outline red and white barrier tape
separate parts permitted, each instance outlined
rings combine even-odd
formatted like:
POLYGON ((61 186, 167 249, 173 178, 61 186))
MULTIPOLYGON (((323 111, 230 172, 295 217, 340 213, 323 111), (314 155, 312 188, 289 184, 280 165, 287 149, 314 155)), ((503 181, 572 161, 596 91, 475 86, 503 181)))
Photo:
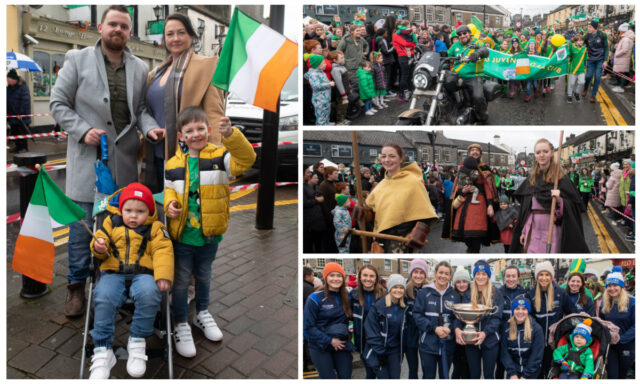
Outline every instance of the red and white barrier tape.
MULTIPOLYGON (((249 185, 245 185, 236 187, 230 187, 230 191, 231 193, 243 190, 253 189, 257 189, 259 185, 260 184, 247 184, 249 185)), ((14 213, 16 214, 9 215, 7 218, 7 224, 13 223, 14 222, 20 220, 20 213, 14 213)), ((296 185, 299 183, 295 182, 278 182, 274 185, 279 186, 283 186, 296 185)))
POLYGON ((7 140, 25 139, 32 138, 48 137, 57 136, 67 137, 67 136, 66 132, 61 132, 51 131, 53 132, 45 133, 41 133, 22 135, 7 136, 7 140))
MULTIPOLYGON (((7 164, 6 171, 8 172, 6 173, 19 172, 24 175, 28 174, 37 173, 37 172, 34 168, 28 167, 21 167, 15 164, 7 164)), ((46 171, 54 171, 66 168, 66 164, 62 164, 58 165, 53 165, 45 166, 46 171)))
MULTIPOLYGON (((235 187, 230 187, 230 193, 238 192, 240 191, 257 189, 259 186, 258 182, 253 184, 249 184, 235 187)), ((278 187, 282 186, 297 185, 297 182, 277 182, 275 185, 278 187)))
POLYGON ((632 83, 636 84, 635 83, 634 79, 628 77, 622 73, 613 71, 609 65, 608 64, 605 68, 606 71, 611 73, 617 76, 625 79, 632 83))
MULTIPOLYGON (((251 147, 257 148, 262 146, 262 144, 260 141, 259 143, 255 143, 251 144, 253 146, 251 147)), ((281 142, 277 144, 279 145, 278 146, 282 145, 286 145, 295 144, 292 142, 281 142)))
MULTIPOLYGON (((605 207, 617 213, 621 216, 635 223, 635 219, 631 217, 624 214, 624 213, 619 211, 614 208, 610 207, 605 207)), ((604 204, 604 203, 600 197, 596 198, 595 195, 592 199, 602 203, 604 204)))
POLYGON ((19 115, 17 115, 7 116, 7 118, 27 117, 43 117, 50 116, 50 113, 40 113, 38 114, 19 115))

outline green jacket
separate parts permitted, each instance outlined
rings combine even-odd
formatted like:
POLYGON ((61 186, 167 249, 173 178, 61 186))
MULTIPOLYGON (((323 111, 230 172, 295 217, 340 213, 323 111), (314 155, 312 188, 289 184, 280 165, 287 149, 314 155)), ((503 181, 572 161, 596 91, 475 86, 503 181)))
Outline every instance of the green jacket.
POLYGON ((582 48, 578 48, 569 41, 568 47, 570 58, 570 63, 569 74, 580 74, 585 73, 585 64, 587 56, 587 48, 583 44, 582 48))
MULTIPOLYGON (((461 63, 455 65, 452 70, 458 74, 463 78, 470 78, 482 75, 484 68, 484 60, 479 60, 473 64, 473 62, 461 63)), ((459 55, 466 57, 475 51, 463 45, 458 41, 451 46, 447 51, 447 56, 452 57, 459 55)), ((481 47, 486 45, 485 43, 479 39, 473 38, 470 44, 475 44, 481 47)))
POLYGON ((372 73, 360 67, 357 71, 358 82, 359 86, 359 91, 360 99, 363 100, 371 99, 372 97, 376 96, 372 73))
POLYGON ((579 181, 579 190, 584 193, 591 192, 594 183, 593 179, 589 176, 590 177, 584 177, 580 174, 579 181))
POLYGON ((625 178, 624 173, 623 174, 620 181, 619 188, 619 193, 621 201, 621 206, 625 208, 628 202, 627 199, 629 191, 630 191, 631 179, 632 177, 630 171, 625 178))
MULTIPOLYGON (((588 347, 580 355, 580 363, 583 367, 579 366, 577 362, 573 361, 567 361, 568 364, 571 371, 582 374, 580 378, 586 378, 588 379, 593 377, 594 373, 593 352, 588 347)), ((570 349, 577 352, 580 348, 575 347, 571 338, 570 343, 557 348, 553 352, 553 360, 560 365, 568 357, 570 349)))

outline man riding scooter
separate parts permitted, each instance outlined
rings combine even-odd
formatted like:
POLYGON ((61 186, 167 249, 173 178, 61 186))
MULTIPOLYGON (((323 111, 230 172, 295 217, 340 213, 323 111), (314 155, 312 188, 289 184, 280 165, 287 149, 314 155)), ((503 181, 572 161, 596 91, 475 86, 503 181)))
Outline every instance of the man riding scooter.
POLYGON ((489 54, 489 50, 484 46, 484 42, 472 36, 470 28, 466 25, 462 25, 456 29, 459 40, 455 43, 446 51, 441 52, 442 56, 454 57, 459 55, 463 57, 469 57, 469 61, 457 64, 450 69, 459 75, 463 80, 462 87, 470 97, 477 121, 483 122, 488 119, 487 106, 487 102, 484 95, 482 78, 480 77, 483 72, 484 66, 484 60, 489 54))

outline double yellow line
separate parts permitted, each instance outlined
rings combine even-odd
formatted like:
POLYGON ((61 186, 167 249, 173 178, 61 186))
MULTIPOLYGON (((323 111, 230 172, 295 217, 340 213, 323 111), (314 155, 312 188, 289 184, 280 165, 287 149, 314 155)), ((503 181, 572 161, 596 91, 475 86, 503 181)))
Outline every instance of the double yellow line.
POLYGON ((588 205, 587 213, 597 238, 600 249, 602 254, 609 253, 620 253, 614 242, 591 204, 588 205))
POLYGON ((628 125, 620 113, 606 93, 600 86, 596 99, 601 107, 603 116, 608 126, 626 126, 628 125))

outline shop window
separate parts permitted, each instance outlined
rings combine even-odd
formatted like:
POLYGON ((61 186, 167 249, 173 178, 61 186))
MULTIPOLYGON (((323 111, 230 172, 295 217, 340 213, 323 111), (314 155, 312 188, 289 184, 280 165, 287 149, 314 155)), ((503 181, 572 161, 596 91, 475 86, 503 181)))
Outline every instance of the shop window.
POLYGON ((43 72, 32 72, 33 88, 33 96, 50 96, 50 86, 51 66, 50 62, 51 58, 48 53, 39 51, 35 51, 33 55, 34 61, 39 65, 43 72))

